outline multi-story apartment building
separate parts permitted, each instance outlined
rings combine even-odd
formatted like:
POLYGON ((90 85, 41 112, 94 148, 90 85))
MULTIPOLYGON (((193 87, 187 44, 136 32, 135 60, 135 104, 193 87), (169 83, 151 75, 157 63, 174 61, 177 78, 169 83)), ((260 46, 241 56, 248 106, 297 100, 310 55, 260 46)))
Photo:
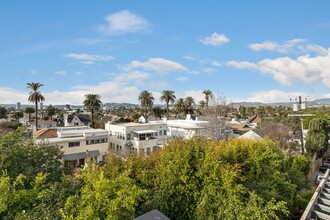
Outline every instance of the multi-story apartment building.
POLYGON ((86 162, 91 161, 99 162, 104 161, 106 156, 108 153, 108 131, 101 129, 94 129, 87 126, 75 126, 73 127, 61 127, 53 128, 57 130, 52 137, 43 137, 42 131, 38 131, 38 135, 36 141, 38 143, 43 142, 51 144, 56 144, 61 147, 61 149, 64 153, 64 162, 69 165, 75 167, 84 165, 86 162))
POLYGON ((164 141, 168 138, 167 133, 168 132, 167 125, 164 121, 154 121, 147 123, 126 123, 112 124, 108 121, 105 125, 105 129, 109 131, 109 137, 110 149, 116 152, 125 154, 134 152, 147 154, 155 150, 162 148, 164 141))

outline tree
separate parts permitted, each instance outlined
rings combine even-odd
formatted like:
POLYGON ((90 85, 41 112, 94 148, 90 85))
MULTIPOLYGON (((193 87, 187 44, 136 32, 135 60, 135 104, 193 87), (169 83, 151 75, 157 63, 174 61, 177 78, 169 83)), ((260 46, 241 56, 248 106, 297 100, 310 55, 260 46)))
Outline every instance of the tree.
POLYGON ((102 102, 101 103, 100 96, 97 94, 86 94, 85 96, 85 100, 83 102, 84 106, 87 110, 91 112, 91 119, 92 127, 94 127, 94 120, 95 112, 99 110, 101 106, 102 102))
POLYGON ((186 109, 185 111, 186 107, 185 109, 185 103, 183 98, 179 98, 178 100, 177 98, 176 104, 175 102, 174 108, 177 114, 180 114, 185 113, 186 109))
POLYGON ((31 114, 35 113, 35 112, 34 108, 30 107, 26 107, 24 111, 27 115, 28 113, 28 121, 31 122, 31 114))
POLYGON ((213 96, 213 94, 211 90, 205 90, 202 92, 205 96, 206 109, 207 107, 208 109, 209 99, 210 98, 214 97, 213 96))
POLYGON ((174 94, 175 92, 171 90, 163 90, 161 95, 160 100, 165 102, 166 104, 166 117, 169 118, 169 103, 174 103, 176 98, 176 96, 174 94))
POLYGON ((148 114, 151 109, 152 109, 153 105, 154 98, 152 93, 150 91, 146 90, 142 91, 141 92, 138 98, 140 102, 140 105, 143 110, 143 114, 146 120, 148 120, 148 114))
POLYGON ((229 110, 228 109, 225 98, 219 97, 211 100, 214 102, 209 108, 205 108, 201 113, 200 119, 208 122, 209 123, 205 125, 205 128, 201 130, 201 135, 216 140, 227 139, 228 134, 226 133, 227 127, 225 122, 225 118, 229 110))
POLYGON ((195 103, 193 97, 189 96, 185 98, 184 103, 184 104, 186 108, 186 113, 188 114, 192 114, 193 112, 193 106, 195 103))
POLYGON ((28 101, 31 102, 35 103, 35 107, 36 121, 36 130, 38 130, 38 103, 45 100, 44 96, 42 95, 40 91, 38 91, 41 86, 43 86, 44 85, 38 82, 37 83, 31 82, 32 83, 27 83, 27 88, 32 90, 29 94, 28 101))
POLYGON ((7 117, 7 109, 4 107, 0 107, 0 119, 4 118, 5 120, 7 117))
POLYGON ((22 118, 24 116, 23 112, 19 111, 15 111, 12 116, 17 120, 15 121, 19 121, 19 118, 22 118))
POLYGON ((54 116, 55 115, 57 110, 54 106, 50 105, 49 105, 46 110, 46 113, 49 118, 50 116, 50 120, 52 120, 52 116, 54 116))
POLYGON ((306 149, 308 152, 315 153, 321 153, 325 152, 328 146, 328 137, 329 129, 328 124, 326 120, 322 118, 316 118, 312 120, 311 120, 309 124, 309 129, 306 138, 306 149))
POLYGON ((288 126, 284 125, 284 124, 271 121, 265 121, 258 125, 258 129, 262 134, 264 138, 267 138, 272 140, 278 143, 280 149, 282 149, 285 153, 288 156, 296 153, 299 152, 299 147, 296 143, 292 142, 293 137, 294 139, 293 133, 293 129, 288 126))
POLYGON ((161 118, 161 117, 163 113, 163 109, 161 107, 157 106, 155 106, 154 108, 153 106, 152 112, 155 117, 156 118, 162 119, 161 118))

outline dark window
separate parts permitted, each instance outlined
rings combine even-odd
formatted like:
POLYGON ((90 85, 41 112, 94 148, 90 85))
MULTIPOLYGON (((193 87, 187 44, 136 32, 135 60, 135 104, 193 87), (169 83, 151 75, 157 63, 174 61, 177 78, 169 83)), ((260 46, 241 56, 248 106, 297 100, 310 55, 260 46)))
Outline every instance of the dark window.
POLYGON ((69 147, 76 147, 80 146, 80 142, 69 142, 69 147))

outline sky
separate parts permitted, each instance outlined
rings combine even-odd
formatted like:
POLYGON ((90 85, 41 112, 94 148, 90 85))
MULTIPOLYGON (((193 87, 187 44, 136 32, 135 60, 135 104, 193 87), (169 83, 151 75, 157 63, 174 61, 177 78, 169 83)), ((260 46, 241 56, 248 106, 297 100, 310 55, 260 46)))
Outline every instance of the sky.
POLYGON ((216 96, 224 97, 228 103, 242 101, 271 103, 272 102, 287 102, 299 96, 311 100, 322 98, 330 98, 330 1, 326 0, 275 0, 226 1, 218 0, 168 0, 164 1, 146 0, 128 0, 124 1, 106 0, 89 1, 85 0, 24 0, 0 1, 0 100, 0 104, 28 103, 29 90, 26 83, 37 82, 44 84, 40 89, 45 98, 45 104, 82 104, 85 94, 100 94, 102 103, 115 102, 138 103, 139 93, 144 90, 152 92, 156 103, 160 104, 159 98, 163 90, 174 90, 177 98, 193 97, 196 103, 204 99, 203 91, 209 89, 216 96))

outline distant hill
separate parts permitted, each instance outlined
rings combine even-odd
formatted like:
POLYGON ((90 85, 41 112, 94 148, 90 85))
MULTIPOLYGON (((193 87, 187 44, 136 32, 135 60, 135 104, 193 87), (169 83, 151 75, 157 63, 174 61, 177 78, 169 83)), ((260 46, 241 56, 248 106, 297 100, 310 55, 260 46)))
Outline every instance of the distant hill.
POLYGON ((330 98, 325 98, 321 99, 317 99, 311 102, 316 103, 325 103, 330 104, 330 98))

